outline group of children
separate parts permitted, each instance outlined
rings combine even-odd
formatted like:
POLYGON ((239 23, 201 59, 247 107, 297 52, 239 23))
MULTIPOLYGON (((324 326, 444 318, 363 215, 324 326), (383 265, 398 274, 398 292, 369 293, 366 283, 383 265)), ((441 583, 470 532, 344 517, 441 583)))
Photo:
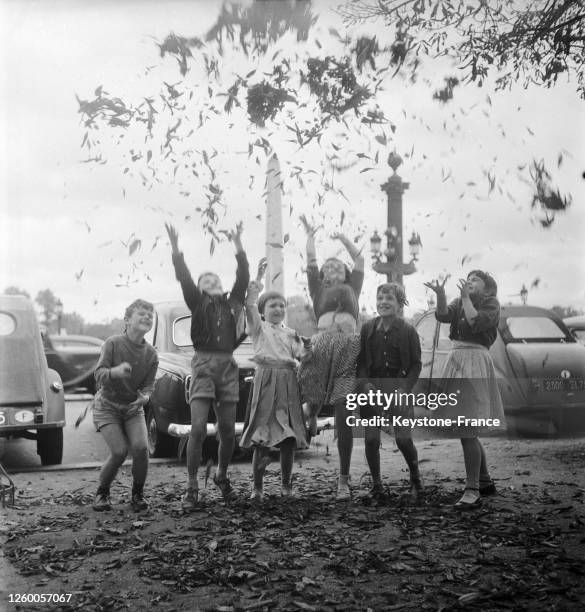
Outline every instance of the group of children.
MULTIPOLYGON (((400 390, 410 391, 421 371, 421 349, 417 331, 402 319, 402 307, 407 303, 403 288, 395 283, 384 283, 377 289, 377 317, 367 322, 357 334, 357 303, 363 279, 363 260, 351 242, 341 234, 334 235, 345 245, 355 262, 352 273, 339 260, 329 259, 319 272, 314 251, 314 229, 302 218, 308 236, 309 286, 318 320, 318 333, 311 339, 303 338, 285 325, 286 298, 278 292, 263 292, 262 279, 266 263, 261 261, 256 279, 250 283, 249 265, 241 242, 242 224, 228 235, 236 247, 237 277, 230 294, 225 294, 219 277, 213 272, 202 273, 195 284, 179 248, 177 231, 166 224, 176 276, 191 314, 191 337, 194 349, 189 397, 192 425, 187 446, 188 483, 181 501, 184 511, 194 510, 199 501, 198 473, 210 406, 215 406, 219 444, 217 469, 213 479, 227 502, 237 497, 227 474, 235 442, 236 407, 239 393, 238 367, 232 354, 244 336, 244 318, 254 349, 256 367, 245 428, 239 444, 245 448, 253 447, 253 480, 251 500, 263 500, 263 479, 269 448, 280 448, 281 496, 293 496, 291 476, 295 450, 307 447, 302 401, 310 403, 313 418, 324 405, 335 406, 340 468, 337 498, 350 498, 349 471, 353 435, 345 420, 344 393, 378 388, 398 379, 400 390)), ((133 459, 132 507, 137 511, 148 508, 143 492, 148 466, 147 435, 143 409, 152 393, 157 365, 156 351, 143 339, 153 325, 153 305, 138 299, 126 309, 124 334, 106 340, 95 374, 99 387, 94 400, 94 422, 109 446, 110 456, 101 470, 94 510, 111 510, 110 486, 129 449, 133 459)), ((410 470, 411 496, 417 500, 423 492, 417 454, 409 429, 396 427, 395 438, 410 470)), ((372 476, 374 496, 383 495, 379 455, 380 435, 378 427, 365 427, 366 456, 372 476)), ((487 471, 483 447, 468 443, 468 454, 479 455, 472 469, 479 471, 486 493, 486 482, 495 490, 487 471)), ((440 284, 428 284, 440 296, 437 317, 449 322, 462 315, 455 305, 446 310, 440 284)), ((476 324, 478 310, 470 313, 472 329, 493 325, 494 317, 481 316, 481 324, 476 324)), ((476 497, 465 490, 464 505, 476 505, 476 497)), ((470 490, 480 490, 475 473, 468 480, 470 490)), ((469 290, 460 288, 466 294, 463 320, 469 308, 469 290)), ((457 320, 452 325, 457 340, 457 320)), ((371 407, 361 410, 366 418, 371 407)))

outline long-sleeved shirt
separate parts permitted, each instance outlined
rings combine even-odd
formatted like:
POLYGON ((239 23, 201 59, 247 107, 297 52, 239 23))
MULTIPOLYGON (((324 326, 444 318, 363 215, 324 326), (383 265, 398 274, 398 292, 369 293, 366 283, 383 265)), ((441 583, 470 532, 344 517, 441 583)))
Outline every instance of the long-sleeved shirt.
POLYGON ((243 310, 246 291, 249 281, 249 266, 245 252, 238 252, 236 256, 237 264, 236 279, 231 292, 220 296, 212 296, 200 290, 193 280, 191 274, 186 265, 182 253, 173 256, 176 279, 180 282, 185 302, 192 312, 191 323, 191 339, 195 349, 201 351, 223 352, 232 353, 243 336, 244 330, 244 319, 243 310))
POLYGON ((138 399, 137 391, 150 396, 153 390, 158 361, 156 350, 144 340, 138 344, 132 341, 124 334, 109 337, 104 343, 95 372, 95 377, 98 387, 105 398, 118 403, 130 403, 138 399), (110 370, 124 362, 129 363, 132 369, 129 378, 111 378, 110 370))
POLYGON ((307 266, 307 275, 309 291, 317 320, 324 314, 328 312, 342 312, 349 313, 357 321, 359 313, 359 307, 358 302, 362 287, 364 278, 364 272, 354 268, 350 275, 349 281, 331 286, 327 286, 321 278, 318 266, 312 263, 307 266))
MULTIPOLYGON (((394 345, 393 360, 388 366, 388 370, 394 370, 398 367, 398 378, 405 378, 405 391, 410 391, 416 382, 422 368, 420 340, 415 328, 397 316, 393 322, 388 333, 388 341, 394 345)), ((365 322, 362 326, 360 333, 361 348, 357 363, 357 375, 360 380, 360 384, 364 384, 368 378, 381 377, 380 367, 386 367, 381 355, 377 354, 376 349, 379 348, 378 338, 374 339, 377 334, 381 333, 383 342, 383 330, 381 326, 381 316, 365 322)))
POLYGON ((448 305, 446 314, 442 315, 436 312, 435 316, 438 321, 450 323, 450 339, 475 343, 489 348, 496 339, 500 313, 500 305, 496 297, 488 296, 478 301, 474 306, 479 314, 471 325, 466 318, 461 297, 456 298, 448 305))

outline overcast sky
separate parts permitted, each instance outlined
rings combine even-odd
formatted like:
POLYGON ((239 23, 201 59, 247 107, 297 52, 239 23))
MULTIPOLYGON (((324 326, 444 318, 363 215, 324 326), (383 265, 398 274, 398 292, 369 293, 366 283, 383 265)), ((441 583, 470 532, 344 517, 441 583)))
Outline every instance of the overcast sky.
MULTIPOLYGON (((228 242, 218 245, 212 258, 195 207, 204 203, 199 182, 191 183, 186 198, 170 177, 148 191, 134 173, 123 173, 125 162, 111 144, 106 165, 83 163, 88 154, 80 148, 84 132, 75 95, 90 100, 99 84, 111 94, 134 101, 157 90, 161 80, 181 81, 174 59, 161 59, 156 44, 172 31, 185 36, 203 35, 216 19, 219 2, 39 1, 6 1, 1 4, 2 37, 0 153, 0 290, 14 284, 34 295, 47 287, 63 300, 65 312, 78 311, 87 321, 96 322, 123 315, 124 306, 138 296, 154 301, 182 298, 174 277, 163 222, 175 222, 193 276, 206 269, 218 271, 229 288, 234 274, 233 248, 228 242), (141 240, 141 247, 131 255, 128 248, 128 238, 141 240)), ((417 273, 404 279, 412 311, 425 308, 427 295, 422 283, 448 271, 452 276, 446 291, 454 297, 457 278, 473 267, 487 269, 498 279, 501 302, 515 301, 523 283, 529 288, 529 303, 549 307, 555 304, 585 309, 584 263, 585 183, 583 106, 572 83, 561 82, 555 89, 530 88, 501 93, 473 86, 456 87, 453 101, 442 106, 431 95, 441 84, 445 65, 427 63, 415 87, 398 78, 386 82, 377 102, 396 127, 388 148, 373 140, 381 130, 349 139, 341 127, 333 130, 329 141, 348 142, 348 150, 379 153, 379 163, 365 162, 333 177, 351 203, 330 192, 319 210, 315 205, 318 186, 312 173, 306 173, 306 192, 292 178, 284 184, 284 232, 291 236, 284 249, 287 294, 303 293, 302 259, 304 237, 297 218, 303 211, 326 225, 317 244, 320 258, 340 252, 326 234, 336 229, 343 210, 347 235, 361 235, 367 250, 372 229, 385 230, 386 202, 380 186, 392 172, 384 161, 394 146, 405 160, 398 172, 411 184, 404 197, 404 235, 419 231, 423 245, 417 273), (561 192, 573 196, 573 206, 544 230, 531 208, 531 188, 526 183, 528 163, 543 158, 561 192), (490 194, 487 173, 497 179, 490 194)), ((217 227, 227 229, 243 218, 245 225, 244 241, 253 267, 263 253, 265 240, 262 165, 245 155, 252 134, 242 114, 234 113, 230 125, 211 124, 193 134, 193 148, 218 149, 217 167, 228 208, 217 227)), ((321 172, 325 144, 298 153, 277 129, 271 141, 282 162, 284 177, 295 164, 321 172)), ((341 53, 327 35, 328 27, 342 28, 328 1, 316 4, 319 20, 313 34, 333 53, 341 53)), ((362 303, 371 309, 379 276, 368 270, 362 303)), ((379 23, 365 28, 385 43, 392 39, 379 23)), ((288 37, 280 46, 293 51, 296 43, 288 37)), ((201 79, 194 70, 185 79, 201 79)))

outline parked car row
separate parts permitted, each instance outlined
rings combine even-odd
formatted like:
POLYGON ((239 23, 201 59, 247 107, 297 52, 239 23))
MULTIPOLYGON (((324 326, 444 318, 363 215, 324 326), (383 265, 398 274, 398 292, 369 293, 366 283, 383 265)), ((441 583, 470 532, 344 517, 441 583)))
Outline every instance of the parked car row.
MULTIPOLYGON (((102 340, 79 336, 45 336, 45 348, 32 303, 24 296, 0 296, 0 436, 34 438, 43 465, 61 463, 63 451, 63 428, 65 424, 64 387, 73 388, 85 384, 88 389, 94 390, 93 373, 101 348, 102 340)), ((509 429, 529 434, 541 433, 552 434, 585 428, 585 347, 575 338, 582 316, 569 319, 573 331, 551 310, 527 306, 502 306, 497 339, 490 350, 495 366, 509 429)), ((150 453, 152 457, 173 456, 177 451, 180 438, 186 436, 190 426, 189 390, 193 349, 190 337, 191 314, 183 302, 156 303, 153 326, 146 338, 158 351, 159 361, 154 390, 145 411, 150 453)), ((427 311, 414 323, 421 340, 423 362, 420 384, 439 375, 452 344, 449 338, 449 325, 436 321, 433 311, 427 311)), ((237 408, 236 435, 240 436, 243 430, 249 394, 254 372, 252 343, 246 339, 233 353, 239 366, 240 396, 237 408)), ((215 414, 211 409, 207 431, 210 443, 215 439, 215 414)), ((331 418, 325 416, 319 420, 319 431, 332 425, 331 418)))
POLYGON ((60 374, 64 388, 68 393, 77 390, 84 391, 94 394, 96 389, 95 384, 94 372, 100 356, 103 340, 89 336, 77 335, 51 335, 43 334, 43 341, 45 353, 49 366, 60 374))
MULTIPOLYGON (((585 428, 585 346, 579 343, 563 321, 554 312, 541 308, 526 306, 506 306, 501 308, 498 336, 490 351, 495 367, 509 430, 527 434, 553 434, 585 428)), ((452 344, 449 338, 449 324, 437 322, 432 310, 422 315, 415 325, 421 341, 423 366, 420 379, 439 377, 452 344)))

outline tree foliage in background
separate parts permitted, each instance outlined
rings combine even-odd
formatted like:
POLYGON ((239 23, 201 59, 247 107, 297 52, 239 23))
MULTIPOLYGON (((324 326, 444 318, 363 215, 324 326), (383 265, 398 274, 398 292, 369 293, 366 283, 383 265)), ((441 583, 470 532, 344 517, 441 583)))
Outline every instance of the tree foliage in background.
POLYGON ((519 81, 527 85, 532 83, 549 87, 555 84, 559 77, 576 80, 576 87, 581 97, 585 99, 585 81, 583 76, 585 35, 585 6, 582 0, 353 0, 339 7, 339 11, 348 23, 353 23, 382 19, 399 34, 404 42, 403 57, 405 62, 416 66, 421 55, 448 55, 458 60, 465 80, 482 85, 487 75, 491 73, 496 76, 496 88, 506 88, 519 81))
POLYGON ((26 297, 30 299, 30 295, 27 291, 16 286, 10 286, 5 288, 4 293, 6 295, 21 295, 26 297))
MULTIPOLYGON (((244 6, 233 4, 222 6, 214 25, 202 36, 183 37, 171 32, 158 46, 161 58, 174 58, 178 69, 176 80, 160 80, 149 94, 136 101, 106 92, 103 86, 96 87, 93 99, 77 98, 84 131, 81 147, 88 155, 84 162, 102 164, 108 161, 107 141, 114 142, 123 159, 122 173, 139 180, 147 190, 158 184, 176 188, 181 196, 198 202, 193 211, 201 217, 203 230, 211 235, 210 252, 220 238, 216 225, 227 208, 218 172, 218 150, 198 138, 198 131, 219 116, 227 130, 237 121, 248 121, 248 159, 262 167, 272 153, 271 136, 293 143, 301 154, 289 176, 304 190, 306 175, 320 172, 304 165, 303 148, 317 144, 324 154, 316 203, 320 207, 328 190, 345 197, 332 178, 333 173, 367 163, 359 172, 371 171, 392 140, 395 127, 376 103, 376 93, 398 73, 416 80, 422 56, 450 55, 459 60, 464 77, 445 76, 445 86, 431 95, 440 104, 450 103, 454 89, 462 80, 482 84, 490 71, 496 70, 496 87, 503 88, 522 78, 524 82, 550 86, 563 74, 577 76, 579 91, 583 94, 582 67, 583 24, 581 4, 571 0, 526 5, 518 0, 357 0, 337 8, 349 24, 383 18, 388 23, 388 40, 382 45, 375 36, 341 34, 333 28, 321 34, 344 50, 338 55, 325 54, 322 42, 312 35, 317 18, 313 13, 310 0, 256 0, 244 6), (350 151, 326 136, 333 134, 332 126, 344 134, 361 134, 363 150, 350 151), (283 37, 293 35, 298 43, 285 53, 278 45, 283 37), (234 58, 242 59, 249 70, 243 74, 234 73, 234 58)), ((550 186, 551 177, 544 170, 536 177, 536 161, 531 175, 536 188, 532 207, 543 212, 542 227, 549 227, 557 213, 571 202, 550 186)), ((495 177, 486 171, 490 194, 495 188, 495 177)))

